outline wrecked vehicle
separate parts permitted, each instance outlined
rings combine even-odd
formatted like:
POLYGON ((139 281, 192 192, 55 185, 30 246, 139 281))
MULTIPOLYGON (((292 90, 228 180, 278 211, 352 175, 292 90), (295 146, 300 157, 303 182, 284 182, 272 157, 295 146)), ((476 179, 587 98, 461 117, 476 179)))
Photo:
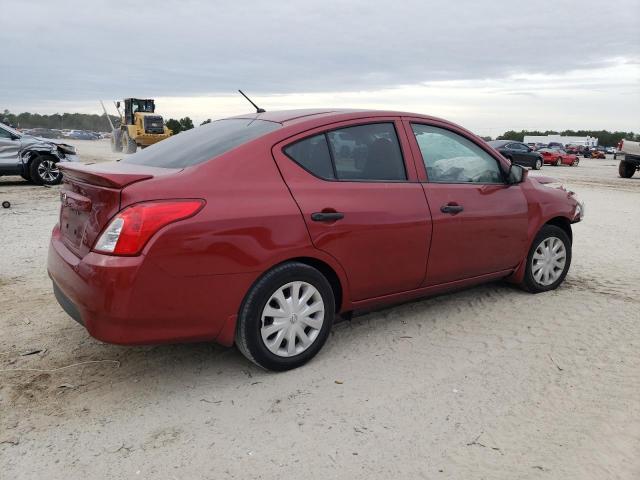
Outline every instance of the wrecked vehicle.
POLYGON ((51 185, 60 184, 63 175, 57 165, 58 162, 77 162, 79 159, 73 146, 48 139, 37 137, 20 132, 0 122, 0 175, 20 175, 26 180, 38 185, 51 185))

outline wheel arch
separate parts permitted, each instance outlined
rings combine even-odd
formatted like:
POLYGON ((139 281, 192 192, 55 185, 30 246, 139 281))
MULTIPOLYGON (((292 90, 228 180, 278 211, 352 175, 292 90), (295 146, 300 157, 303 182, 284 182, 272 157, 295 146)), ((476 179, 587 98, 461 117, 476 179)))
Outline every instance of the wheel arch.
MULTIPOLYGON (((573 241, 573 235, 570 220, 566 217, 558 215, 549 219, 545 222, 540 224, 537 230, 534 231, 528 244, 528 253, 536 236, 541 229, 546 225, 553 225, 563 230, 568 236, 572 245, 573 241)), ((527 255, 525 257, 512 274, 507 277, 506 280, 511 283, 519 283, 523 280, 526 268, 527 255)))
POLYGON ((562 216, 558 216, 552 218, 545 223, 540 228, 547 224, 556 226, 562 229, 566 233, 572 243, 573 240, 571 224, 568 218, 562 216))
POLYGON ((31 164, 35 158, 42 156, 44 157, 49 156, 53 159, 55 163, 59 162, 60 158, 55 155, 54 153, 49 150, 34 150, 28 150, 22 153, 22 163, 24 171, 29 171, 31 164))
POLYGON ((330 284, 334 295, 336 312, 337 314, 342 308, 344 297, 344 289, 339 276, 332 266, 325 262, 319 259, 311 257, 296 257, 280 263, 299 262, 310 266, 321 272, 330 284))

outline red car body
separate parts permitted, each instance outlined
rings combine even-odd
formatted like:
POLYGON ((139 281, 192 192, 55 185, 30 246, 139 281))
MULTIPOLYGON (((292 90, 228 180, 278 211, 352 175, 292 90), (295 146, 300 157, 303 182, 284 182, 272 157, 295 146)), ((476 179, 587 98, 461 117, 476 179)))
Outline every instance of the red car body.
MULTIPOLYGON (((158 168, 119 162, 85 165, 65 165, 60 222, 53 228, 47 265, 58 301, 70 315, 83 324, 91 335, 109 343, 128 344, 213 340, 228 346, 233 344, 239 310, 249 289, 267 270, 292 259, 314 266, 331 282, 339 313, 398 302, 503 278, 516 282, 522 281, 527 255, 536 232, 549 222, 571 234, 570 224, 581 219, 579 203, 569 191, 544 185, 551 179, 525 177, 523 183, 494 185, 429 183, 415 135, 411 134, 411 122, 439 127, 461 136, 490 154, 506 173, 511 164, 476 135, 450 122, 432 117, 406 113, 369 111, 291 111, 261 113, 258 118, 279 124, 278 128, 200 164, 184 168, 158 168), (282 149, 297 140, 340 127, 366 124, 374 122, 392 122, 398 136, 408 178, 403 182, 328 181, 316 178, 285 155, 282 149), (114 215, 140 203, 167 199, 190 199, 200 205, 192 214, 159 228, 144 245, 140 253, 117 255, 96 252, 96 241, 114 215), (334 222, 311 222, 314 212, 344 212, 344 219, 334 222), (441 206, 464 204, 465 210, 459 214, 443 213, 441 206)), ((254 119, 255 114, 239 118, 254 119)))
POLYGON ((542 149, 538 151, 543 157, 543 163, 547 165, 555 165, 557 166, 562 165, 577 166, 579 163, 579 159, 576 154, 568 153, 564 150, 558 149, 542 149))

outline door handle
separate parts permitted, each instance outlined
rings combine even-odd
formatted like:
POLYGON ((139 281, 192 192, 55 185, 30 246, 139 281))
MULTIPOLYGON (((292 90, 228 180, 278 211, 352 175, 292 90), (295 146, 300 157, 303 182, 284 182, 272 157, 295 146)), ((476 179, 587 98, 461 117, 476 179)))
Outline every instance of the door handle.
POLYGON ((339 212, 316 212, 311 214, 311 220, 319 222, 326 222, 339 220, 344 218, 344 214, 339 212))
POLYGON ((464 210, 463 206, 452 203, 448 203, 450 204, 443 205, 440 210, 444 213, 456 214, 461 212, 464 210))

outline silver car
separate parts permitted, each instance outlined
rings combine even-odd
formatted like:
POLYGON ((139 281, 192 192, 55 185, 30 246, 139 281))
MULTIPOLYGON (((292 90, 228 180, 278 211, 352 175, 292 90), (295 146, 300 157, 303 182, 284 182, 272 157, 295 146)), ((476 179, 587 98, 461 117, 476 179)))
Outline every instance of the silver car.
POLYGON ((26 180, 39 185, 54 185, 60 183, 63 175, 57 166, 58 162, 70 161, 75 162, 79 161, 74 147, 63 143, 58 143, 52 140, 33 136, 22 133, 0 122, 0 175, 20 175, 26 180))

